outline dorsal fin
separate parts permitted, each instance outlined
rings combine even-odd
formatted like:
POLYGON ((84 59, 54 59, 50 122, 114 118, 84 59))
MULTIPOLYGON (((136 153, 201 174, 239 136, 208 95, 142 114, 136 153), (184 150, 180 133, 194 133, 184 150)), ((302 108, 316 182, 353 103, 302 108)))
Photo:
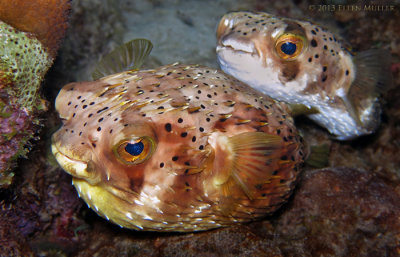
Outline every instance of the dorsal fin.
POLYGON ((133 69, 139 69, 152 50, 153 45, 149 40, 145 39, 134 39, 116 48, 108 54, 102 58, 100 62, 97 65, 92 75, 93 79, 98 79, 105 76, 128 70, 133 69))
POLYGON ((380 115, 380 110, 378 97, 390 87, 392 80, 390 70, 390 54, 387 50, 373 49, 367 51, 361 52, 354 56, 353 60, 356 67, 356 77, 348 92, 347 97, 357 119, 361 126, 370 130, 373 131, 379 123, 380 115))

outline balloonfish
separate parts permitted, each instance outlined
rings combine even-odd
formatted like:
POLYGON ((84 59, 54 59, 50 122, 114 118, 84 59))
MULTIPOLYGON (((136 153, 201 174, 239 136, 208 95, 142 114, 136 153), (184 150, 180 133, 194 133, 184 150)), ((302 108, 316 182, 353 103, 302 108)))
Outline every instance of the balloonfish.
POLYGON ((378 99, 380 95, 390 84, 389 54, 383 50, 370 50, 353 55, 347 44, 325 29, 312 23, 293 19, 276 17, 267 13, 236 12, 227 14, 221 19, 217 31, 218 44, 217 49, 218 60, 222 70, 275 99, 292 104, 302 105, 310 110, 307 114, 314 121, 324 127, 339 140, 348 140, 363 135, 373 133, 377 128, 380 122, 381 107, 378 99))
POLYGON ((73 177, 73 184, 81 197, 97 214, 123 227, 139 230, 162 231, 192 231, 205 230, 257 219, 271 213, 281 206, 290 195, 304 159, 307 154, 286 104, 278 102, 258 92, 241 82, 217 70, 197 65, 173 64, 154 69, 125 71, 88 82, 70 83, 62 89, 56 99, 56 108, 64 124, 52 137, 52 151, 61 167, 73 177))

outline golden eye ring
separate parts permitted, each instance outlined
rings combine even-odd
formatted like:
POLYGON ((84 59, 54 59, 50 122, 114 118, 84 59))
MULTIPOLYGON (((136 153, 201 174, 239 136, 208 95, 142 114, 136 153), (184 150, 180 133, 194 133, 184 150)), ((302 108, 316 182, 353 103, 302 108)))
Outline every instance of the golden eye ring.
POLYGON ((150 158, 156 147, 156 143, 149 137, 145 136, 143 137, 127 140, 122 140, 117 144, 113 147, 113 151, 116 156, 122 163, 130 165, 143 163, 145 161, 150 158))
POLYGON ((278 38, 276 42, 275 47, 276 52, 280 58, 287 61, 291 61, 294 60, 302 53, 306 46, 304 37, 299 36, 291 33, 285 33, 278 38))

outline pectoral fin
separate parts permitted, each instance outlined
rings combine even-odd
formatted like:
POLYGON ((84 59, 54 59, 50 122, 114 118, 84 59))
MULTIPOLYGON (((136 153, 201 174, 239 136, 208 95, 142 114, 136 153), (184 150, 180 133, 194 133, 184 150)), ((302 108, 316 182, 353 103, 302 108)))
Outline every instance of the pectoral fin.
POLYGON ((283 144, 281 136, 267 134, 262 132, 246 132, 235 136, 222 138, 218 143, 219 150, 216 153, 216 158, 225 158, 223 163, 225 163, 224 167, 219 168, 214 180, 214 184, 221 187, 223 194, 227 197, 233 196, 237 190, 238 186, 247 197, 251 200, 254 198, 253 193, 256 189, 256 185, 261 183, 266 183, 271 175, 272 171, 268 169, 268 166, 277 161, 281 153, 280 150, 283 144))
POLYGON ((310 107, 303 104, 288 104, 289 109, 292 116, 295 117, 301 115, 307 115, 320 113, 318 109, 314 107, 310 107))

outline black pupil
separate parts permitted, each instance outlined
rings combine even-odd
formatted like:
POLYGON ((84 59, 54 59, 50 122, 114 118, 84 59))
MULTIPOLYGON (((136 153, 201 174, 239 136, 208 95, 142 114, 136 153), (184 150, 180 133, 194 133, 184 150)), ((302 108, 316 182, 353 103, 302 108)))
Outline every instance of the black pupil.
POLYGON ((295 53, 296 51, 296 44, 289 42, 287 42, 281 45, 281 51, 286 54, 289 55, 291 55, 295 53))
POLYGON ((125 146, 125 150, 130 154, 134 156, 140 155, 143 151, 144 147, 144 144, 142 142, 138 142, 138 143, 131 144, 129 143, 125 146))

